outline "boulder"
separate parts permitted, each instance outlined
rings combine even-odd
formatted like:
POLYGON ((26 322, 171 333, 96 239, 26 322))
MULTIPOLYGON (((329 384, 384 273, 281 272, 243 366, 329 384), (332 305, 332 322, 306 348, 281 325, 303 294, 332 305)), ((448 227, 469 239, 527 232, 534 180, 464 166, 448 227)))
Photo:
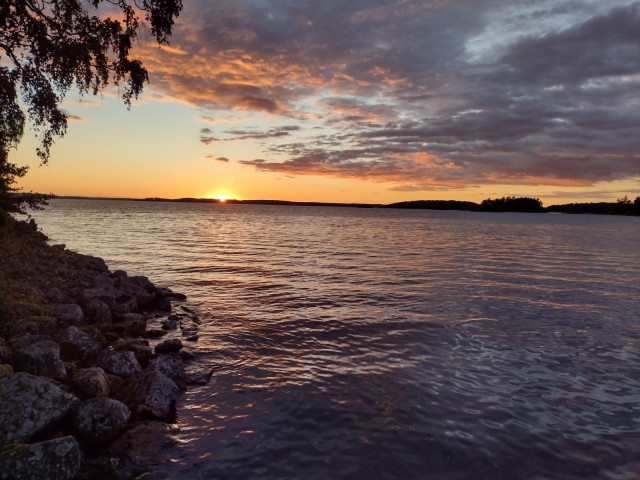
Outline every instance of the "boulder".
POLYGON ((76 397, 64 391, 52 381, 46 378, 33 376, 25 373, 14 373, 3 377, 0 383, 0 446, 12 442, 23 442, 28 441, 37 434, 55 428, 58 424, 70 411, 78 401, 76 397))
POLYGON ((126 404, 135 416, 142 419, 149 418, 170 421, 175 411, 175 401, 180 391, 176 384, 162 372, 154 369, 150 369, 125 379, 116 388, 112 388, 112 396, 126 404))
POLYGON ((112 324, 112 316, 110 308, 104 301, 94 298, 90 298, 83 303, 83 308, 85 315, 85 323, 90 324, 100 324, 104 323, 108 324, 112 324))
POLYGON ((166 330, 175 330, 178 328, 179 324, 179 317, 176 315, 169 315, 168 318, 162 321, 162 328, 166 330))
POLYGON ((129 420, 131 413, 128 407, 120 401, 109 398, 94 398, 85 401, 80 404, 76 412, 74 420, 74 428, 76 435, 82 442, 92 446, 103 445, 110 442, 118 436, 126 426, 129 420))
POLYGON ((153 354, 149 344, 148 340, 140 338, 124 338, 117 341, 112 347, 114 351, 132 351, 142 367, 146 368, 153 354))
POLYGON ((84 320, 84 313, 79 305, 75 304, 57 304, 52 307, 50 313, 58 319, 58 327, 63 328, 69 326, 78 326, 82 324, 84 320))
POLYGON ((157 329, 148 329, 141 335, 145 338, 158 338, 163 336, 167 334, 168 332, 167 330, 157 329))
POLYGON ((63 357, 70 360, 80 360, 89 361, 94 360, 103 349, 103 347, 97 343, 85 332, 74 326, 71 326, 66 329, 61 338, 60 346, 63 357))
POLYGON ((14 354, 14 361, 16 369, 20 371, 25 371, 32 374, 49 377, 56 380, 64 380, 67 376, 66 368, 60 357, 60 348, 58 344, 51 340, 41 340, 24 347, 16 350, 14 354))
POLYGON ((49 315, 32 315, 30 316, 20 318, 19 321, 13 322, 5 322, 2 326, 3 332, 7 338, 13 336, 24 334, 51 334, 57 329, 57 318, 49 315))
POLYGON ((104 397, 108 397, 110 393, 110 386, 106 374, 103 369, 96 367, 89 368, 76 370, 71 377, 71 386, 75 394, 79 397, 84 399, 104 397))
POLYGON ((107 372, 120 376, 127 377, 141 371, 142 369, 133 352, 130 351, 118 352, 108 350, 104 350, 98 355, 97 364, 107 372))
POLYGON ((9 361, 11 357, 11 349, 7 343, 5 339, 0 337, 0 363, 4 363, 9 361))
POLYGON ((155 346, 155 352, 158 354, 164 354, 168 353, 177 352, 183 348, 183 345, 180 339, 176 338, 171 338, 173 339, 168 339, 162 342, 155 346))
POLYGON ((154 369, 159 371, 168 377, 182 390, 186 390, 186 373, 182 359, 176 355, 171 355, 161 354, 149 362, 149 369, 154 369))
POLYGON ((146 321, 146 319, 143 314, 137 313, 125 313, 123 314, 118 316, 115 320, 117 322, 138 321, 146 321))
POLYGON ((130 320, 117 323, 113 324, 113 330, 118 334, 122 336, 141 336, 146 330, 146 321, 142 315, 139 315, 140 318, 130 320))
POLYGON ((111 465, 117 474, 117 478, 134 478, 140 471, 144 471, 150 460, 154 458, 160 451, 175 442, 170 435, 171 427, 160 421, 151 420, 139 423, 115 440, 111 446, 110 453, 113 459, 111 465))
POLYGON ((81 461, 81 453, 77 441, 71 435, 33 444, 14 444, 0 451, 0 479, 13 480, 19 479, 24 480, 69 480, 74 478, 79 469, 81 461))
POLYGON ((136 313, 138 310, 138 305, 136 297, 129 295, 121 295, 117 300, 116 304, 111 308, 112 314, 117 316, 129 313, 136 313))

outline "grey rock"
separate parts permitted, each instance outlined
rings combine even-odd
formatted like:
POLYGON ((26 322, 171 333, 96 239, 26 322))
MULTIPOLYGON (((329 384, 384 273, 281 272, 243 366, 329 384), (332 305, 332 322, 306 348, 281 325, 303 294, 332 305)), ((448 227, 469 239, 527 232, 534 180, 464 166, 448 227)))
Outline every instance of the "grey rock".
POLYGON ((159 371, 168 377, 183 391, 186 387, 186 373, 182 359, 179 356, 162 354, 151 360, 149 364, 149 369, 154 369, 159 371))
POLYGON ((117 333, 122 336, 139 336, 143 334, 146 330, 146 320, 144 320, 144 317, 140 318, 121 322, 113 324, 113 330, 117 333))
POLYGON ((93 367, 89 368, 76 370, 71 377, 71 386, 75 394, 84 399, 104 397, 108 397, 110 393, 110 386, 106 375, 103 369, 98 367, 93 367))
POLYGON ((49 340, 41 340, 15 351, 14 356, 15 368, 20 371, 25 371, 32 374, 49 377, 58 380, 64 380, 67 376, 66 368, 60 357, 60 347, 56 342, 49 340))
POLYGON ((11 357, 11 349, 5 339, 0 337, 0 363, 5 363, 9 361, 11 357))
POLYGON ((61 343, 60 345, 62 354, 66 359, 77 360, 90 360, 95 359, 102 350, 102 346, 97 343, 85 332, 74 326, 71 326, 66 329, 61 338, 61 343))
POLYGON ((147 366, 153 354, 149 344, 148 340, 140 338, 124 338, 117 341, 112 347, 114 351, 132 351, 143 368, 147 366))
POLYGON ((162 354, 167 353, 176 352, 182 349, 183 345, 180 339, 176 338, 172 338, 164 341, 155 346, 155 352, 158 354, 162 354))
POLYGON ((117 303, 111 308, 112 314, 117 316, 129 313, 134 313, 138 311, 138 303, 136 297, 128 295, 126 296, 122 296, 117 299, 117 303))
POLYGON ((128 423, 131 413, 128 407, 120 401, 109 398, 95 398, 82 402, 79 406, 76 412, 74 420, 74 427, 76 435, 81 441, 92 446, 97 445, 104 445, 118 436, 128 423))
POLYGON ((118 316, 116 321, 118 322, 137 321, 146 321, 144 315, 137 313, 125 313, 123 314, 118 316))
POLYGON ((90 298, 84 302, 85 323, 90 324, 102 323, 111 324, 112 322, 112 315, 109 306, 102 300, 94 298, 90 298))
POLYGON ((54 340, 50 335, 37 334, 25 333, 18 335, 14 336, 9 339, 10 346, 14 351, 22 349, 28 346, 43 340, 54 340))
POLYGON ((82 324, 84 320, 84 313, 79 305, 75 304, 56 304, 51 309, 51 314, 58 319, 58 325, 61 329, 67 326, 77 326, 82 324))
POLYGON ((2 378, 0 382, 0 446, 12 442, 22 442, 29 441, 34 435, 54 427, 63 418, 69 413, 78 400, 75 396, 65 392, 51 380, 41 377, 37 377, 24 373, 14 373, 2 378))
POLYGON ((0 479, 15 480, 69 480, 74 478, 79 469, 81 461, 81 453, 76 440, 71 436, 66 436, 43 442, 28 445, 22 444, 13 445, 4 453, 0 455, 0 479))
POLYGON ((152 418, 169 421, 174 413, 176 399, 180 391, 176 384, 164 374, 157 370, 151 369, 132 376, 124 380, 114 392, 112 388, 112 396, 126 404, 130 408, 131 412, 139 418, 152 418))
POLYGON ((119 352, 104 350, 98 355, 97 364, 107 372, 120 376, 127 377, 141 371, 142 369, 133 352, 129 351, 119 352))

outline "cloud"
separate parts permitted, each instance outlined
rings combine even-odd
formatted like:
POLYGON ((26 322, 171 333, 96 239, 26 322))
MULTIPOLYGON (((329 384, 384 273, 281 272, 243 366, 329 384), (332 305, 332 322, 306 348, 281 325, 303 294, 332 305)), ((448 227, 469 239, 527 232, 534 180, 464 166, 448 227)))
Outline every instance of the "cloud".
POLYGON ((228 163, 229 161, 229 159, 225 157, 219 156, 221 157, 217 157, 213 155, 207 155, 203 157, 202 158, 206 160, 210 160, 219 162, 228 163))
POLYGON ((200 130, 202 144, 224 141, 261 142, 261 158, 241 162, 260 170, 296 175, 321 175, 393 182, 398 189, 460 188, 464 186, 507 183, 574 187, 640 176, 640 2, 627 0, 609 2, 560 0, 535 2, 368 0, 311 2, 287 0, 274 4, 244 0, 194 1, 185 7, 171 43, 176 52, 147 47, 145 53, 154 89, 199 108, 211 128, 200 130), (287 123, 286 128, 223 130, 220 122, 256 113, 287 123), (213 111, 235 112, 225 120, 215 120, 213 111))

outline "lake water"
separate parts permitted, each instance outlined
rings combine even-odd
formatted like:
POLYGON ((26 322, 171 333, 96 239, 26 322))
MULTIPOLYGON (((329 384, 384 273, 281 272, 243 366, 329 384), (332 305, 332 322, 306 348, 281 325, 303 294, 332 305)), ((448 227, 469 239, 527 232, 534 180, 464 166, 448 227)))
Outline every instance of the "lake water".
POLYGON ((191 346, 197 353, 197 367, 215 369, 210 383, 190 388, 180 401, 175 442, 152 459, 149 479, 640 479, 640 218, 538 214, 488 213, 283 206, 192 204, 58 199, 35 218, 54 243, 65 243, 70 249, 104 258, 112 270, 121 269, 190 296, 187 305, 199 312, 202 321, 199 340, 191 346))

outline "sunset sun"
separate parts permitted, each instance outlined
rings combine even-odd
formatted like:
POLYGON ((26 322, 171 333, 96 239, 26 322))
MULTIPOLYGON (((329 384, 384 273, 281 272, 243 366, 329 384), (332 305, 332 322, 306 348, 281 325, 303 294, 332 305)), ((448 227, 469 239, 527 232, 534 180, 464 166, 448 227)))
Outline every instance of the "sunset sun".
POLYGON ((221 202, 224 202, 230 199, 231 198, 229 195, 223 194, 217 194, 212 197, 212 198, 221 202))

